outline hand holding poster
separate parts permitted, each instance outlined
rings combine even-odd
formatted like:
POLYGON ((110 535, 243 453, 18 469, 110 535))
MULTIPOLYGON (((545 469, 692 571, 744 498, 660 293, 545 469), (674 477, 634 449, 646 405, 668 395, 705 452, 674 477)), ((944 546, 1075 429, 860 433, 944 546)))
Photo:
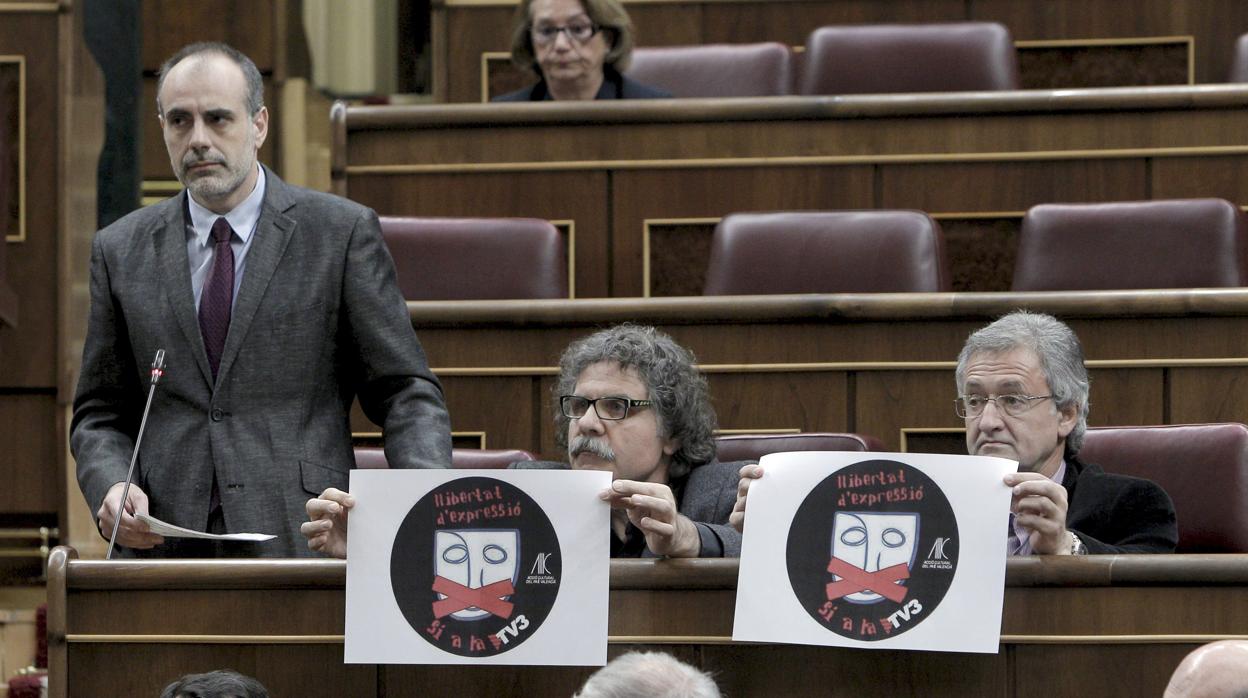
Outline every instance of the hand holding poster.
POLYGON ((733 640, 846 646, 977 652, 998 651, 1010 492, 1001 479, 1018 464, 1001 458, 885 453, 809 452, 767 455, 760 461, 765 475, 751 485, 738 588, 733 640))
POLYGON ((348 549, 345 659, 346 663, 381 663, 602 665, 606 659, 609 558, 609 507, 597 495, 611 484, 610 472, 591 471, 487 470, 354 470, 351 475, 351 491, 357 502, 351 513, 348 549))

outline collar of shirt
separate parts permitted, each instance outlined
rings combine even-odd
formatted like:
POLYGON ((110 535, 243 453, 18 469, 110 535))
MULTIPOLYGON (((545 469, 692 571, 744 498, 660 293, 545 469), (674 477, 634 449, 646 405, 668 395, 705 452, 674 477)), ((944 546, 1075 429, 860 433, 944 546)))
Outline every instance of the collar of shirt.
MULTIPOLYGON (((1008 541, 1008 555, 1032 555, 1032 548, 1030 542, 1030 530, 1023 528, 1017 521, 1015 515, 1011 513, 1010 518, 1012 534, 1008 541)), ((1067 466, 1063 459, 1058 469, 1050 479, 1060 485, 1063 481, 1067 466)))
MULTIPOLYGON (((239 239, 246 245, 256 228, 261 212, 266 182, 264 168, 257 163, 259 174, 254 188, 246 199, 224 216, 239 239)), ((188 206, 193 236, 200 247, 209 246, 209 238, 212 226, 220 215, 200 205, 188 192, 188 206)))

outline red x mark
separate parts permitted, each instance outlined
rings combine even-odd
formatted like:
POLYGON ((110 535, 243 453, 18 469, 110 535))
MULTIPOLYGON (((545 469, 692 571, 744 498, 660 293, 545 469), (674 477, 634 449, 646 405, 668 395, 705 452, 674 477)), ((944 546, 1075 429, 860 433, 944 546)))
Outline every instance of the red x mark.
POLYGON ((432 590, 448 598, 433 602, 433 611, 436 618, 440 618, 469 607, 477 607, 505 620, 512 614, 513 604, 501 598, 515 593, 511 580, 503 580, 478 588, 471 588, 437 575, 432 590))
POLYGON ((829 572, 842 579, 826 585, 826 594, 829 601, 862 591, 873 591, 895 602, 900 602, 908 594, 908 589, 896 583, 909 577, 909 567, 903 562, 875 572, 869 572, 843 560, 833 557, 828 567, 829 572))

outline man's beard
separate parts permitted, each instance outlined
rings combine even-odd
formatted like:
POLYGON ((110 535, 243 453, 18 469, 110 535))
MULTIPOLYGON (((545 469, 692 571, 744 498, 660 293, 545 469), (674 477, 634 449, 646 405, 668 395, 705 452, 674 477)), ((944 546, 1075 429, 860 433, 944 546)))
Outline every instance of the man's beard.
POLYGON ((615 463, 616 457, 608 442, 604 439, 586 436, 577 436, 569 444, 568 451, 569 461, 574 460, 581 452, 587 452, 611 463, 615 463))
POLYGON ((251 167, 254 167, 254 161, 240 167, 233 167, 221 157, 208 157, 202 158, 189 156, 183 160, 180 180, 198 200, 205 202, 224 198, 236 191, 244 182, 251 167), (224 171, 196 177, 192 179, 187 176, 188 169, 193 165, 211 161, 224 166, 224 171))

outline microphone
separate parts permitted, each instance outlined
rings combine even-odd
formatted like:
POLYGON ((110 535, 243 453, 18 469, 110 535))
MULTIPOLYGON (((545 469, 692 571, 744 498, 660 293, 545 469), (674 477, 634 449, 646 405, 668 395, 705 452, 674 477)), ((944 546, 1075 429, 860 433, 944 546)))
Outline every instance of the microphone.
POLYGON ((105 559, 111 559, 121 519, 124 514, 138 453, 157 383, 164 374, 165 358, 165 350, 158 348, 150 370, 150 386, 138 433, 136 438, 131 460, 123 489, 122 496, 116 516, 105 559))

